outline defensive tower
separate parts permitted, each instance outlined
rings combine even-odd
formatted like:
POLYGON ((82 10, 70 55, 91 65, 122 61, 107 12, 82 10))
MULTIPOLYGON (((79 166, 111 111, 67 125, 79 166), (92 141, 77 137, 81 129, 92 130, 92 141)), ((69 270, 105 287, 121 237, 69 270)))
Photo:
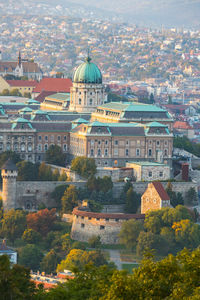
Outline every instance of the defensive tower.
POLYGON ((17 169, 16 165, 9 159, 9 160, 5 162, 1 169, 1 175, 3 180, 2 197, 3 203, 3 207, 5 210, 14 209, 16 208, 16 187, 17 169))

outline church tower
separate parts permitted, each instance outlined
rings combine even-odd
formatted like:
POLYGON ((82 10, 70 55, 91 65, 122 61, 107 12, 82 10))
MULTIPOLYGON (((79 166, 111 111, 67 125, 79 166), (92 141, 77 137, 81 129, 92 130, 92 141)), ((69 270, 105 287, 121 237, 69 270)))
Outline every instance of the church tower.
POLYGON ((16 187, 17 169, 16 165, 9 159, 9 160, 5 162, 1 169, 1 175, 3 180, 2 197, 3 203, 3 207, 5 210, 14 209, 16 208, 16 187))
POLYGON ((21 52, 19 50, 18 59, 18 63, 15 69, 15 76, 19 77, 23 76, 23 69, 21 56, 21 52))
POLYGON ((105 91, 102 82, 102 76, 101 72, 97 66, 97 65, 91 62, 91 57, 90 59, 89 54, 84 63, 81 64, 75 71, 73 77, 73 85, 70 91, 70 103, 69 110, 79 112, 91 112, 95 111, 97 106, 104 104, 105 95, 105 91))

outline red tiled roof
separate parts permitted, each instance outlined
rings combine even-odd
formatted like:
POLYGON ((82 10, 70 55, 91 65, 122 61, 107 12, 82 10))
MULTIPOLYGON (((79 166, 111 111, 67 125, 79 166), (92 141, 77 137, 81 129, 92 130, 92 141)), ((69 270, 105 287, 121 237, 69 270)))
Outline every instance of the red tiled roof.
POLYGON ((176 121, 173 126, 173 128, 178 129, 194 129, 186 122, 180 121, 176 121))
POLYGON ((143 214, 134 214, 112 213, 98 213, 86 211, 81 210, 80 211, 78 207, 75 207, 72 212, 72 214, 80 216, 87 217, 103 219, 108 219, 106 218, 113 219, 120 219, 124 220, 135 219, 144 219, 145 217, 145 215, 143 214))
POLYGON ((38 102, 42 103, 46 97, 54 94, 55 93, 57 92, 53 91, 42 91, 36 98, 35 96, 35 100, 40 101, 38 102))
POLYGON ((70 87, 72 86, 72 82, 71 79, 65 78, 43 78, 37 85, 33 91, 33 92, 37 93, 41 93, 43 91, 51 91, 55 93, 55 92, 68 93, 70 92, 70 87))
POLYGON ((161 182, 152 182, 152 183, 154 187, 158 193, 162 201, 163 200, 170 200, 169 196, 165 190, 161 182))
POLYGON ((33 80, 6 80, 6 81, 10 86, 21 87, 35 87, 38 83, 37 81, 33 80))

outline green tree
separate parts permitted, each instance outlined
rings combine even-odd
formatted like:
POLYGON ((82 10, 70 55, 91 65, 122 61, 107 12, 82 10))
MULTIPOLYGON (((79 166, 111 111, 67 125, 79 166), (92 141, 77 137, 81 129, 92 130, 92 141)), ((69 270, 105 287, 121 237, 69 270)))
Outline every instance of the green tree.
POLYGON ((65 190, 66 190, 68 186, 67 184, 65 185, 61 185, 57 186, 51 194, 51 198, 55 201, 56 205, 57 208, 60 209, 61 209, 62 205, 61 204, 61 199, 64 194, 65 190))
POLYGON ((26 216, 25 212, 20 210, 15 210, 14 209, 4 212, 3 217, 3 218, 1 221, 1 227, 2 225, 1 233, 4 237, 8 238, 13 244, 15 240, 15 239, 20 238, 22 235, 26 227, 26 216))
POLYGON ((39 166, 38 164, 34 164, 30 162, 25 161, 17 162, 18 174, 17 180, 22 181, 33 181, 38 180, 38 172, 39 166))
POLYGON ((2 92, 2 95, 5 96, 9 96, 10 94, 9 90, 8 89, 4 89, 2 92))
POLYGON ((39 171, 38 176, 40 181, 52 181, 53 179, 53 174, 50 166, 48 166, 43 162, 42 162, 39 167, 39 171))
POLYGON ((156 103, 155 102, 154 96, 152 92, 150 95, 149 102, 152 104, 156 103))
POLYGON ((65 166, 66 160, 66 156, 63 152, 60 146, 56 145, 50 145, 49 149, 46 151, 45 155, 45 159, 47 163, 55 165, 64 166, 65 166))
POLYGON ((169 250, 168 243, 163 236, 158 235, 151 232, 147 232, 141 231, 138 238, 137 248, 136 246, 137 253, 138 255, 142 255, 144 254, 146 250, 155 250, 156 252, 156 254, 161 254, 165 255, 167 254, 169 250))
POLYGON ((95 160, 92 158, 81 157, 77 157, 73 159, 71 165, 71 170, 76 172, 81 176, 85 178, 89 178, 89 177, 94 175, 96 172, 96 167, 95 160))
POLYGON ((60 177, 59 175, 58 181, 66 181, 67 180, 67 176, 65 172, 63 172, 65 171, 61 172, 60 177))
POLYGON ((124 244, 126 247, 127 248, 133 250, 135 247, 137 243, 138 235, 139 237, 140 232, 144 230, 143 222, 132 219, 124 222, 123 222, 121 230, 119 235, 120 241, 120 243, 124 244))
POLYGON ((37 232, 32 229, 26 229, 23 234, 22 237, 23 241, 24 241, 29 244, 37 244, 42 240, 42 236, 37 232))
POLYGON ((15 163, 21 162, 19 161, 21 160, 19 155, 17 153, 10 151, 5 151, 7 152, 2 152, 0 155, 0 167, 9 159, 10 159, 15 163))
POLYGON ((194 187, 191 187, 186 193, 185 197, 185 201, 187 205, 192 205, 197 203, 198 199, 198 195, 194 187))
POLYGON ((60 262, 60 258, 59 257, 56 253, 54 249, 51 249, 43 258, 40 264, 40 267, 41 271, 46 273, 49 274, 56 271, 56 268, 59 262, 60 262))
POLYGON ((20 264, 31 269, 31 270, 35 271, 39 270, 41 259, 42 261, 43 255, 39 247, 35 245, 31 244, 27 244, 27 245, 21 248, 19 252, 19 264, 20 264))
POLYGON ((134 191, 132 187, 130 187, 126 194, 126 195, 125 212, 128 213, 136 213, 138 209, 138 208, 140 205, 141 200, 141 196, 134 191))
POLYGON ((93 236, 89 238, 88 243, 91 248, 100 248, 101 246, 101 240, 100 236, 97 236, 93 235, 93 236))
POLYGON ((15 89, 11 90, 10 93, 11 96, 18 96, 22 97, 22 95, 16 87, 15 89))
POLYGON ((71 213, 74 207, 78 205, 78 193, 76 187, 74 185, 70 185, 65 191, 63 196, 61 200, 62 204, 62 211, 65 213, 71 213))
POLYGON ((60 173, 58 169, 55 169, 53 172, 52 177, 53 181, 58 181, 58 179, 60 175, 60 173))
POLYGON ((73 271, 79 269, 77 270, 81 270, 88 264, 92 264, 96 266, 105 265, 107 264, 107 262, 103 254, 99 251, 86 251, 78 249, 72 249, 68 255, 67 255, 65 260, 62 260, 60 264, 58 264, 57 271, 63 271, 64 269, 68 269, 73 271))
POLYGON ((10 262, 8 256, 4 255, 3 255, 1 256, 0 257, 0 284, 1 298, 2 300, 13 299, 33 299, 34 294, 36 294, 36 290, 35 285, 30 279, 30 271, 27 269, 21 266, 17 265, 15 265, 11 268, 10 262))
POLYGON ((200 227, 198 224, 194 224, 194 223, 187 219, 176 222, 173 223, 172 228, 174 230, 175 234, 175 238, 178 243, 183 247, 192 248, 194 248, 200 245, 200 227))

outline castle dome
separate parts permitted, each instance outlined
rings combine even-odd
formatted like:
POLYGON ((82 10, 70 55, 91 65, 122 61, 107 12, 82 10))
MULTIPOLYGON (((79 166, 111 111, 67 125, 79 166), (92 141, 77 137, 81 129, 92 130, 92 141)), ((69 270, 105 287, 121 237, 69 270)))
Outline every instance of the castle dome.
POLYGON ((85 61, 84 63, 83 63, 75 70, 73 78, 73 82, 76 83, 88 83, 101 84, 102 82, 102 76, 101 72, 97 66, 97 65, 91 62, 91 58, 88 56, 85 61))

